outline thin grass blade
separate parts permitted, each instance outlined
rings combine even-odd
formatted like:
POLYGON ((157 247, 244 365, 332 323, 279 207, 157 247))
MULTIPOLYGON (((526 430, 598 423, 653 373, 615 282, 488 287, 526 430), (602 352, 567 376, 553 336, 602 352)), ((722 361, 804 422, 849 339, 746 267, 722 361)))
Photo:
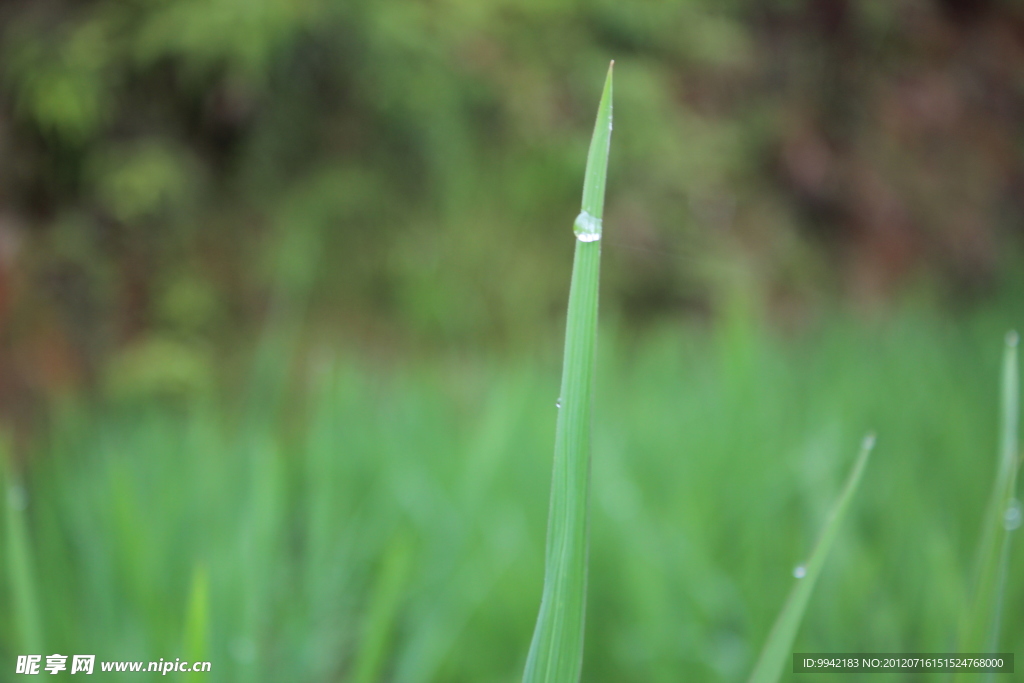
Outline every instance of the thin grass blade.
POLYGON ((26 504, 26 493, 11 461, 11 454, 4 434, 0 433, 0 493, 4 495, 5 511, 5 545, 8 587, 10 591, 17 642, 21 653, 37 653, 42 651, 43 641, 42 630, 32 551, 25 512, 26 504))
POLYGON ((388 649, 402 603, 403 594, 412 566, 413 555, 411 540, 401 533, 391 543, 383 560, 383 564, 371 594, 361 643, 356 653, 350 680, 354 683, 374 683, 380 680, 386 664, 388 649))
POLYGON ((819 539, 807 563, 797 568, 795 575, 797 580, 770 633, 750 678, 750 683, 774 683, 778 681, 786 664, 791 660, 793 643, 815 585, 838 533, 850 503, 859 485, 864 470, 875 443, 875 436, 870 434, 864 438, 859 455, 840 495, 829 516, 819 539))
POLYGON ((540 609, 523 677, 524 683, 572 683, 579 680, 582 665, 587 577, 591 410, 597 330, 599 275, 603 207, 612 121, 612 69, 610 65, 601 98, 587 161, 581 211, 573 226, 577 238, 568 307, 563 370, 558 412, 546 550, 545 577, 540 609))
POLYGON ((997 652, 1012 533, 1021 524, 1021 507, 1015 496, 1019 463, 1018 434, 1019 406, 1018 333, 1011 332, 1006 335, 1002 368, 1001 391, 1000 449, 997 470, 985 516, 976 557, 972 601, 961 630, 959 652, 965 653, 997 652))
MULTIPOLYGON (((183 635, 183 651, 186 661, 199 662, 209 660, 209 584, 208 571, 204 563, 197 563, 193 568, 183 635)), ((205 672, 191 672, 184 675, 183 680, 188 683, 202 680, 205 672)))

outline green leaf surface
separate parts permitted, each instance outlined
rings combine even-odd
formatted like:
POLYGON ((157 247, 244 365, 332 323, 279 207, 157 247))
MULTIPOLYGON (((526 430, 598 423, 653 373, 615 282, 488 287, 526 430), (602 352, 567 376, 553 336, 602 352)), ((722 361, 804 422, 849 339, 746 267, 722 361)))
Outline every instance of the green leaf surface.
POLYGON ((601 225, 612 121, 612 69, 610 65, 601 98, 587 162, 581 212, 573 225, 577 238, 568 307, 563 371, 557 423, 546 552, 545 575, 541 605, 523 677, 524 683, 571 683, 579 680, 582 663, 587 579, 591 412, 597 329, 601 225))
POLYGON ((798 567, 794 574, 796 581, 772 629, 750 678, 750 683, 774 683, 778 681, 787 663, 791 660, 793 643, 815 585, 837 535, 850 503, 859 485, 863 471, 874 446, 875 438, 873 434, 864 438, 860 453, 842 491, 829 516, 819 539, 807 563, 798 567))
POLYGON ((6 435, 0 432, 0 491, 3 495, 5 544, 8 589, 10 593, 17 646, 23 654, 40 652, 44 646, 30 533, 26 516, 27 492, 15 471, 6 435))
MULTIPOLYGON (((1019 463, 1018 434, 1019 404, 1018 336, 1015 331, 1006 335, 1001 378, 1001 401, 1000 448, 996 474, 985 515, 975 562, 975 570, 971 604, 965 615, 961 631, 958 652, 965 653, 997 652, 999 645, 999 637, 1012 533, 1020 524, 1021 510, 1015 496, 1019 463)), ((957 675, 954 680, 973 676, 957 675)))

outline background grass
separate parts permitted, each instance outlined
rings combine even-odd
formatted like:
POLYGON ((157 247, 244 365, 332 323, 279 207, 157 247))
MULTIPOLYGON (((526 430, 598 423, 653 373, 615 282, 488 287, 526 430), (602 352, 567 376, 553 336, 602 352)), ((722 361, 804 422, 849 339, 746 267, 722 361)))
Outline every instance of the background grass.
POLYGON ((1024 6, 998 0, 667 0, 628 7, 612 0, 435 2, 428 5, 407 0, 166 0, 128 4, 121 0, 7 0, 0 10, 0 417, 29 431, 35 401, 108 383, 141 390, 216 382, 221 368, 256 334, 282 273, 335 343, 373 348, 530 347, 542 329, 562 329, 566 263, 573 249, 556 228, 575 214, 603 65, 616 58, 617 116, 603 271, 602 309, 637 324, 689 315, 714 316, 738 288, 788 323, 828 307, 834 298, 878 305, 925 279, 951 304, 984 299, 1001 277, 1019 265, 1024 222, 1023 92, 1017 75, 1024 69, 1024 6))
MULTIPOLYGON (((361 358, 288 353, 248 389, 262 401, 215 400, 56 405, 26 481, 28 536, 46 653, 96 653, 100 659, 157 659, 202 652, 214 663, 210 681, 513 681, 519 679, 539 599, 558 374, 557 345, 518 359, 460 356, 382 366, 361 358)), ((1015 303, 950 322, 919 307, 872 325, 839 315, 785 341, 751 323, 716 329, 667 327, 638 341, 610 324, 601 331, 595 415, 590 583, 584 681, 731 681, 744 679, 849 469, 851 448, 870 427, 878 430, 879 444, 810 604, 796 647, 805 651, 951 651, 965 605, 974 549, 996 464, 999 368, 1003 331, 1024 312, 1015 303)), ((1021 546, 1015 543, 1005 605, 1004 648, 1021 651, 1024 636, 1021 546)), ((9 663, 21 651, 16 596, 0 590, 0 659, 9 663)), ((15 569, 5 552, 1 571, 15 569)))
MULTIPOLYGON (((616 139, 602 246, 602 327, 595 411, 591 568, 584 681, 743 680, 849 471, 850 450, 870 428, 880 440, 796 638, 800 649, 951 649, 968 604, 974 560, 997 461, 999 349, 1006 329, 1021 329, 1024 150, 1024 4, 991 0, 691 0, 648 3, 360 0, 9 1, 0 4, 0 442, 11 444, 0 532, 0 669, 26 648, 120 659, 210 658, 215 681, 515 681, 522 669, 539 595, 573 218, 604 64, 616 59, 616 139)), ((1013 542, 1005 603, 1004 647, 1021 645, 1021 543, 1013 542)))

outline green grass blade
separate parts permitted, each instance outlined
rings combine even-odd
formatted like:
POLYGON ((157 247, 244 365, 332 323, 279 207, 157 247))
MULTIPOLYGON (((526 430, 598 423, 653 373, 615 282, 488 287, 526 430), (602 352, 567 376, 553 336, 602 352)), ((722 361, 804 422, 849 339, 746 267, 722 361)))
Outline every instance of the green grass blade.
MULTIPOLYGON (((209 617, 209 585, 208 572, 205 565, 198 562, 193 569, 186 614, 184 631, 182 640, 183 646, 182 654, 186 660, 191 662, 208 661, 209 617)), ((190 683, 203 680, 204 672, 191 672, 183 675, 183 681, 190 683)))
POLYGON ((0 492, 4 495, 5 519, 5 547, 9 589, 13 606, 14 624, 18 639, 19 653, 29 654, 42 653, 43 640, 40 614, 29 534, 25 511, 25 490, 16 474, 5 435, 0 433, 0 492))
POLYGON ((612 120, 612 69, 610 65, 601 98, 587 162, 581 212, 573 225, 577 238, 568 307, 563 371, 557 423, 546 551, 545 574, 541 605, 523 677, 524 683, 571 683, 579 680, 582 663, 587 575, 591 411, 597 328, 601 225, 612 120))
POLYGON ((874 435, 867 435, 863 441, 860 453, 842 491, 827 520, 825 526, 808 562, 798 568, 797 580, 770 633, 750 678, 750 683, 774 683, 779 679, 786 664, 791 661, 793 643, 815 585, 840 528, 843 519, 860 482, 862 474, 874 445, 874 435))
POLYGON ((403 595, 412 567, 413 554, 411 540, 401 533, 390 544, 370 597, 368 613, 365 619, 362 641, 356 654, 350 680, 354 683, 374 683, 381 680, 387 661, 388 650, 402 604, 403 595))
POLYGON ((1020 525, 1020 507, 1015 498, 1019 462, 1018 437, 1019 401, 1018 334, 1010 331, 1006 336, 1001 379, 1001 413, 999 461, 989 503, 985 515, 975 563, 975 573, 971 607, 967 612, 960 636, 959 652, 996 652, 998 645, 1002 607, 1012 531, 1020 525))

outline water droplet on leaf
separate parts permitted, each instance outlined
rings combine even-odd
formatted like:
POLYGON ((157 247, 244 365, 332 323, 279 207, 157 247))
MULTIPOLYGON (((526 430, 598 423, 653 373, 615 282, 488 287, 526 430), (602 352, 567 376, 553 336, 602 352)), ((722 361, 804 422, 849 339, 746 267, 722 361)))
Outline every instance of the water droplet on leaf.
POLYGON ((1015 530, 1021 526, 1022 518, 1021 507, 1020 502, 1016 500, 1012 500, 1004 515, 1004 526, 1006 530, 1011 531, 1015 530))
POLYGON ((28 503, 28 498, 27 493, 23 487, 19 485, 13 485, 8 488, 7 497, 7 501, 10 508, 16 510, 26 510, 28 503))
POLYGON ((862 442, 862 448, 868 450, 874 449, 876 438, 875 432, 867 433, 862 442))
POLYGON ((574 223, 574 232, 580 242, 592 242, 600 240, 602 229, 602 220, 583 210, 577 217, 574 223))

